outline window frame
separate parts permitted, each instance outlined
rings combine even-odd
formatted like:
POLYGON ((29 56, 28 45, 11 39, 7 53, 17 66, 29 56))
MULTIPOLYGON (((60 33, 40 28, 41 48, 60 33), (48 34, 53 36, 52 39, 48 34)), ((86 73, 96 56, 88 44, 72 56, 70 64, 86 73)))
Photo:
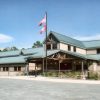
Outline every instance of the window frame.
POLYGON ((97 54, 100 54, 100 48, 97 49, 97 54))
POLYGON ((68 51, 71 51, 71 45, 68 45, 68 51))
POLYGON ((74 52, 76 52, 76 46, 74 46, 73 49, 74 52))

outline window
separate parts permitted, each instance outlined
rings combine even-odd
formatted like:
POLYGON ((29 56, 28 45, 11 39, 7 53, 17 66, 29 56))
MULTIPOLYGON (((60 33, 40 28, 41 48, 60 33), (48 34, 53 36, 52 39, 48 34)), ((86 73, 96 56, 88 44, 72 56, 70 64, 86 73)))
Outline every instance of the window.
POLYGON ((76 51, 76 47, 74 45, 73 50, 75 53, 76 51))
POLYGON ((51 48, 51 44, 47 44, 47 50, 50 50, 51 48))
POLYGON ((57 44, 53 44, 53 49, 57 49, 57 44))
POLYGON ((21 71, 21 67, 19 65, 18 67, 14 67, 14 71, 21 71))
POLYGON ((3 71, 9 71, 9 68, 7 67, 3 67, 3 71))
POLYGON ((97 54, 100 54, 100 49, 97 49, 97 54))
POLYGON ((71 49, 71 46, 69 44, 68 46, 68 51, 72 50, 71 49))

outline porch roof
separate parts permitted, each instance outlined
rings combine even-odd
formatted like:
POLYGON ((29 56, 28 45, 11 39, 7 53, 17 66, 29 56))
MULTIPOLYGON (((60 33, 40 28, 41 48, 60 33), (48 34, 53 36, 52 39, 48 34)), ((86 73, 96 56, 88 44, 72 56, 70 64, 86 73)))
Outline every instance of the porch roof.
MULTIPOLYGON (((100 55, 86 55, 74 52, 61 50, 48 50, 47 52, 47 56, 49 56, 59 52, 61 52, 74 56, 82 59, 86 59, 95 60, 99 61, 100 59, 100 55)), ((44 48, 43 47, 41 48, 37 48, 24 50, 23 53, 24 55, 28 55, 26 57, 26 59, 39 58, 45 58, 46 57, 44 48)))
POLYGON ((100 54, 97 54, 93 55, 87 55, 87 57, 88 59, 100 61, 100 54))
MULTIPOLYGON (((27 59, 30 58, 30 59, 33 58, 45 58, 46 56, 45 50, 41 51, 40 51, 31 55, 28 56, 27 59)), ((47 56, 53 55, 54 54, 60 51, 61 50, 50 50, 48 51, 47 52, 47 56)))
POLYGON ((88 55, 84 55, 79 53, 67 51, 61 50, 61 51, 71 55, 77 57, 84 59, 94 60, 99 61, 100 61, 100 54, 88 55))
MULTIPOLYGON (((26 50, 18 51, 12 52, 14 51, 8 52, 1 52, 0 58, 1 56, 0 60, 0 64, 6 64, 21 63, 26 63, 27 58, 28 59, 37 58, 45 58, 46 57, 44 48, 43 47, 41 48, 28 49, 26 50), (21 54, 22 51, 23 54, 21 54), (11 52, 11 57, 10 55, 11 52)), ((77 57, 83 59, 88 59, 93 60, 100 61, 100 54, 94 55, 84 55, 79 53, 67 51, 61 50, 48 50, 47 52, 47 56, 49 56, 59 52, 61 52, 77 57)))

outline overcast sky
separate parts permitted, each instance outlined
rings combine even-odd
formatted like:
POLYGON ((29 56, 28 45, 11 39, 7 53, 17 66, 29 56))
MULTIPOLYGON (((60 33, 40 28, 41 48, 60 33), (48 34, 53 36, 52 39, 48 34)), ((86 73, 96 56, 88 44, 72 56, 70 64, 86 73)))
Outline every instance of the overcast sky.
POLYGON ((46 10, 48 14, 48 32, 51 30, 65 35, 70 36, 77 39, 83 40, 100 39, 100 0, 0 0, 0 48, 15 46, 21 48, 31 48, 32 44, 36 41, 38 40, 43 41, 45 36, 45 34, 42 34, 42 36, 39 32, 41 28, 37 26, 39 22, 44 16, 46 10))

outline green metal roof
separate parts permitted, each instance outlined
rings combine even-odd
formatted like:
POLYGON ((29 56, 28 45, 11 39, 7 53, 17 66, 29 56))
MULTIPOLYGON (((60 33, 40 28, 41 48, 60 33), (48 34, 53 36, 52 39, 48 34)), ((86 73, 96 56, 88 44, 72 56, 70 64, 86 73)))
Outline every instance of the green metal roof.
MULTIPOLYGON (((0 64, 7 64, 22 63, 26 63, 26 61, 28 58, 32 58, 30 59, 35 58, 44 58, 45 56, 45 51, 43 47, 41 48, 34 48, 23 50, 22 49, 23 54, 22 56, 19 51, 19 53, 18 52, 17 50, 17 53, 11 52, 15 54, 12 55, 17 54, 19 54, 21 55, 16 56, 11 56, 13 57, 9 56, 8 57, 9 52, 7 55, 7 57, 3 56, 5 57, 0 58, 0 64)), ((61 52, 77 57, 83 59, 87 59, 100 61, 100 55, 84 55, 79 53, 67 51, 61 50, 48 50, 47 52, 47 56, 49 56, 59 52, 61 52)), ((1 53, 3 53, 2 51, 1 53)))
POLYGON ((49 31, 51 32, 47 35, 52 34, 53 34, 58 41, 62 43, 68 44, 79 47, 85 49, 91 49, 96 48, 100 48, 100 40, 96 40, 86 41, 80 41, 72 38, 64 35, 62 34, 57 33, 52 31, 49 31))
POLYGON ((0 57, 7 57, 16 56, 20 55, 21 51, 19 50, 15 50, 17 51, 12 51, 0 52, 0 57))
POLYGON ((87 56, 79 53, 68 51, 60 50, 60 51, 73 56, 84 59, 87 59, 87 56))
POLYGON ((15 57, 12 57, 0 58, 0 64, 8 64, 21 63, 26 63, 25 56, 19 56, 15 57))
POLYGON ((31 48, 23 50, 22 49, 23 55, 36 55, 36 56, 40 55, 41 56, 43 54, 44 50, 44 48, 42 47, 38 48, 31 48))
POLYGON ((97 54, 93 55, 87 55, 87 57, 88 59, 100 61, 100 54, 97 54))
POLYGON ((100 40, 92 40, 90 41, 83 41, 83 43, 86 49, 99 48, 100 48, 100 40))
MULTIPOLYGON (((25 63, 28 58, 42 58, 46 57, 45 55, 45 51, 44 47, 39 47, 41 48, 33 48, 22 50, 10 51, 4 52, 0 52, 0 64, 4 64, 17 63, 25 63)), ((53 34, 54 36, 59 42, 72 45, 75 46, 85 49, 87 49, 100 48, 100 40, 86 41, 80 41, 69 37, 52 31, 48 34, 53 34)), ((100 55, 96 54, 97 55, 84 55, 79 53, 67 51, 61 50, 48 50, 47 52, 47 56, 49 56, 58 52, 63 52, 70 55, 81 58, 82 59, 88 59, 100 61, 100 55)))
POLYGON ((86 59, 87 61, 87 59, 91 60, 95 60, 100 61, 100 54, 97 54, 93 55, 95 54, 91 55, 84 55, 79 53, 67 51, 61 50, 61 52, 64 52, 70 55, 84 59, 86 59))
MULTIPOLYGON (((42 47, 41 50, 42 51, 40 51, 35 53, 31 55, 30 55, 26 58, 45 58, 46 56, 46 54, 44 48, 42 50, 42 47)), ((48 50, 47 52, 47 56, 49 56, 56 53, 60 51, 61 50, 48 50)), ((38 50, 39 49, 40 50, 40 49, 40 48, 35 48, 37 49, 37 52, 38 50)))
POLYGON ((49 34, 53 34, 58 41, 62 43, 73 45, 81 48, 85 48, 84 44, 80 41, 72 38, 58 33, 52 31, 51 30, 49 34))

